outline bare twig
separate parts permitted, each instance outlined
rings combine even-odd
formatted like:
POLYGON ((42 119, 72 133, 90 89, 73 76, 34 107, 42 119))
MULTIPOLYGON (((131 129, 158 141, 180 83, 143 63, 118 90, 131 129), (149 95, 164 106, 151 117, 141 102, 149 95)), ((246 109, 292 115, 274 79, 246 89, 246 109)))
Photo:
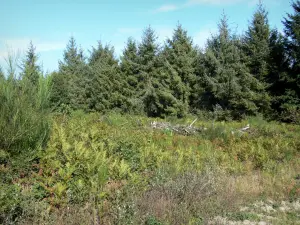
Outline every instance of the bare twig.
POLYGON ((197 117, 189 126, 190 127, 197 121, 197 117))

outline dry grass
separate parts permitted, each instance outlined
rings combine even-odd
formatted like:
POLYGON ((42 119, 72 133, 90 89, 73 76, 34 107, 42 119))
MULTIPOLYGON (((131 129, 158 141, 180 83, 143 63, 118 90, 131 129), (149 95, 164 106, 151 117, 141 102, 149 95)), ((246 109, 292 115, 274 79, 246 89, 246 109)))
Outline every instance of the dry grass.
POLYGON ((236 176, 227 174, 219 170, 213 169, 207 170, 203 173, 187 173, 179 176, 165 183, 155 185, 136 199, 138 212, 137 218, 140 219, 137 224, 141 224, 150 216, 156 217, 158 221, 164 221, 168 224, 190 224, 193 219, 197 218, 206 223, 212 218, 218 215, 222 215, 225 213, 238 211, 240 207, 251 203, 262 197, 269 199, 287 199, 289 194, 286 188, 285 188, 297 173, 297 170, 289 168, 282 168, 281 173, 274 176, 257 171, 253 171, 246 174, 236 176))
MULTIPOLYGON (((228 174, 217 168, 208 168, 201 173, 191 172, 185 173, 161 183, 158 182, 150 187, 147 191, 139 193, 137 192, 131 192, 129 197, 135 201, 132 206, 135 213, 132 217, 127 220, 120 219, 121 215, 116 215, 119 213, 113 203, 106 200, 103 202, 101 210, 102 214, 97 213, 93 204, 89 203, 84 206, 75 206, 58 209, 47 214, 47 209, 37 205, 33 216, 24 220, 19 224, 53 224, 57 225, 70 224, 93 224, 98 225, 103 224, 107 225, 114 224, 145 224, 148 218, 152 217, 159 221, 163 221, 163 224, 205 224, 210 222, 218 216, 222 216, 229 212, 239 212, 240 208, 255 202, 263 196, 269 199, 286 199, 288 194, 285 188, 289 183, 297 172, 293 164, 281 169, 281 173, 272 176, 259 171, 253 171, 246 174, 236 176, 228 174)), ((107 185, 107 188, 115 192, 119 191, 121 186, 126 185, 121 183, 112 182, 107 185)))

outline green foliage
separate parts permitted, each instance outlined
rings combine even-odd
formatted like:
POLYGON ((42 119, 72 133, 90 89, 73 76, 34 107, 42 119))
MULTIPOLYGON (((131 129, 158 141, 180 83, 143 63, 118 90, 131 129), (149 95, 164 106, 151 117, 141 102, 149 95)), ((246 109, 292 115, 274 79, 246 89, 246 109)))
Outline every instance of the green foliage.
POLYGON ((126 46, 123 52, 123 56, 121 58, 120 69, 122 73, 122 77, 124 77, 130 87, 129 97, 130 97, 134 96, 135 90, 136 87, 138 83, 137 78, 139 72, 138 55, 138 50, 136 42, 131 38, 130 37, 127 41, 126 46))
POLYGON ((37 64, 38 58, 37 54, 36 53, 35 47, 34 47, 32 42, 30 42, 30 44, 21 68, 22 70, 21 76, 23 80, 30 82, 27 84, 28 88, 35 88, 38 86, 39 78, 41 75, 41 69, 39 65, 37 64))
POLYGON ((263 90, 263 85, 254 77, 250 74, 247 67, 243 62, 243 54, 239 48, 239 41, 236 37, 231 35, 226 16, 224 15, 219 24, 219 34, 208 41, 206 53, 202 61, 202 72, 200 81, 202 86, 205 91, 200 100, 202 107, 211 109, 212 111, 214 105, 220 105, 222 109, 229 110, 233 118, 238 119, 246 115, 254 115, 258 112, 263 110, 268 107, 268 95, 263 90))
POLYGON ((85 63, 85 60, 82 49, 78 48, 74 37, 71 37, 64 52, 64 57, 63 61, 59 61, 59 71, 53 73, 51 99, 51 104, 54 109, 60 109, 63 104, 68 105, 73 109, 82 109, 86 110, 88 106, 87 105, 87 97, 88 77, 89 71, 85 63))
MULTIPOLYGON (((295 11, 284 19, 285 35, 269 27, 266 10, 260 2, 244 37, 239 37, 231 32, 225 15, 219 23, 219 34, 210 37, 204 50, 198 49, 181 25, 177 26, 171 38, 161 47, 155 32, 150 26, 144 30, 141 43, 137 44, 133 39, 129 38, 119 64, 112 46, 99 43, 91 52, 87 60, 73 37, 69 40, 58 71, 44 76, 39 65, 35 48, 31 42, 19 74, 17 74, 18 55, 9 55, 7 73, 0 70, 0 224, 46 224, 50 223, 65 224, 85 223, 106 224, 209 224, 214 217, 221 214, 235 220, 258 220, 256 214, 238 211, 239 204, 261 197, 295 200, 299 199, 299 180, 300 128, 296 124, 300 122, 299 97, 299 23, 300 1, 293 1, 292 6, 295 11), (157 121, 188 125, 193 121, 193 126, 199 127, 199 132, 189 136, 180 135, 170 129, 152 129, 149 124, 154 121, 149 118, 156 117, 157 121), (294 125, 265 121, 260 115, 269 118, 294 123, 294 125), (194 116, 187 113, 195 113, 202 117, 195 122, 194 116), (249 123, 250 129, 240 129, 249 123), (51 109, 57 113, 50 114, 51 109)), ((297 218, 291 211, 284 219, 292 224, 297 218)))
POLYGON ((57 72, 54 72, 50 74, 50 75, 52 79, 52 89, 50 99, 52 109, 53 108, 58 111, 62 111, 61 107, 62 108, 63 108, 67 105, 69 106, 68 96, 68 92, 67 90, 68 86, 68 82, 66 78, 61 74, 57 72))
POLYGON ((138 47, 138 59, 140 71, 138 77, 137 96, 142 100, 144 112, 151 117, 158 117, 163 114, 164 106, 161 100, 164 96, 166 94, 164 85, 160 83, 159 76, 159 60, 158 56, 159 52, 159 46, 157 42, 157 37, 154 30, 150 26, 145 29, 142 37, 142 41, 138 47))
MULTIPOLYGON (((227 194, 222 197, 220 193, 224 192, 224 185, 215 182, 223 181, 228 182, 225 174, 241 175, 246 174, 254 170, 269 174, 278 174, 283 165, 292 165, 296 163, 300 145, 297 137, 299 126, 284 125, 269 123, 258 118, 251 118, 247 121, 239 122, 218 122, 196 121, 195 126, 208 128, 196 136, 182 136, 171 132, 151 130, 148 126, 151 120, 143 117, 115 114, 101 115, 93 113, 88 115, 81 111, 73 111, 69 117, 64 115, 54 118, 50 140, 44 150, 37 155, 40 159, 34 169, 24 178, 16 180, 17 184, 23 184, 16 191, 12 185, 12 192, 4 192, 7 198, 17 191, 19 197, 5 205, 6 209, 12 208, 16 203, 16 215, 20 215, 19 209, 24 217, 29 215, 30 202, 37 202, 44 203, 52 209, 88 205, 99 213, 100 218, 104 219, 106 215, 110 215, 110 221, 128 223, 141 223, 150 222, 171 223, 176 220, 203 224, 209 216, 224 212, 224 204, 232 205, 232 200, 226 204, 227 194), (161 216, 157 201, 165 202, 165 209, 169 212, 167 217, 161 216), (236 130, 247 123, 251 123, 250 133, 241 133, 236 130), (223 187, 218 194, 214 194, 218 187, 223 187), (151 220, 144 215, 155 215, 151 220), (163 192, 168 197, 160 199, 163 192), (217 175, 222 167, 222 175, 217 175), (196 219, 200 214, 202 219, 196 219)), ((294 197, 297 192, 297 187, 286 194, 294 197)), ((175 122, 190 124, 189 120, 172 120, 175 122)))
POLYGON ((192 39, 187 35, 187 31, 183 29, 180 23, 174 31, 172 39, 167 39, 165 47, 162 54, 165 59, 166 75, 162 77, 161 82, 165 82, 173 98, 172 106, 165 106, 168 107, 172 107, 175 109, 167 109, 167 111, 170 111, 172 116, 176 116, 181 117, 185 116, 189 111, 189 107, 192 101, 192 92, 196 81, 195 72, 195 60, 196 52, 193 46, 192 39))
POLYGON ((290 57, 291 67, 293 72, 294 78, 299 80, 299 76, 297 78, 297 75, 299 75, 299 69, 300 70, 299 66, 300 52, 299 54, 300 42, 300 25, 299 21, 300 15, 300 1, 298 0, 292 2, 292 7, 295 13, 291 14, 287 14, 287 18, 284 19, 283 23, 285 27, 285 33, 288 39, 287 42, 288 52, 290 57))
POLYGON ((244 42, 245 46, 244 46, 247 57, 247 64, 250 69, 250 73, 261 82, 265 82, 265 78, 268 73, 268 58, 270 53, 269 44, 270 28, 268 22, 268 14, 265 9, 263 5, 262 1, 259 1, 256 12, 254 13, 253 18, 250 24, 246 33, 244 42))
POLYGON ((0 97, 1 101, 0 112, 0 149, 3 149, 12 155, 21 153, 20 152, 29 151, 29 149, 34 149, 38 146, 44 144, 47 139, 49 126, 48 119, 48 112, 49 82, 49 78, 39 77, 38 89, 29 91, 26 86, 27 82, 20 82, 16 80, 2 80, 0 84, 0 97))
POLYGON ((89 59, 89 65, 91 68, 92 73, 91 78, 91 82, 88 87, 90 99, 89 104, 89 109, 93 111, 99 111, 103 112, 117 108, 126 111, 128 107, 128 103, 126 91, 128 90, 128 86, 126 80, 122 79, 118 65, 118 61, 115 59, 114 52, 114 48, 108 45, 104 46, 99 42, 97 48, 93 48, 91 55, 89 59))
POLYGON ((20 206, 19 208, 20 203, 22 200, 20 194, 20 187, 17 186, 19 185, 11 185, 3 183, 1 183, 0 188, 0 213, 1 211, 0 221, 3 225, 6 222, 10 221, 14 221, 15 217, 17 217, 20 212, 20 206))
POLYGON ((147 225, 164 225, 162 223, 158 221, 155 217, 151 216, 149 217, 148 217, 145 223, 147 225))
POLYGON ((2 71, 2 67, 0 67, 0 81, 1 81, 5 79, 3 69, 2 71))
POLYGON ((60 204, 63 202, 69 202, 80 203, 91 197, 96 198, 101 198, 103 194, 103 186, 108 179, 107 174, 108 160, 106 156, 107 154, 102 143, 89 143, 87 133, 68 133, 74 131, 74 129, 79 129, 72 123, 67 133, 63 127, 55 123, 53 129, 53 134, 49 142, 47 149, 42 154, 40 167, 43 171, 43 175, 40 179, 41 184, 48 191, 48 195, 54 194, 53 204, 60 204), (74 143, 73 137, 76 140, 74 143))
POLYGON ((276 29, 271 31, 270 38, 270 54, 268 62, 269 66, 269 73, 266 78, 266 82, 267 82, 269 86, 267 89, 272 97, 271 102, 271 107, 273 110, 273 118, 280 120, 284 120, 282 113, 286 110, 283 104, 289 102, 287 97, 289 93, 287 89, 289 85, 288 72, 289 63, 285 51, 285 39, 283 35, 279 33, 276 29))
POLYGON ((282 112, 282 120, 290 122, 299 123, 300 97, 299 93, 300 93, 300 47, 300 1, 293 1, 292 5, 294 12, 293 14, 288 14, 283 23, 285 27, 284 32, 285 30, 286 38, 285 45, 286 53, 288 56, 289 69, 287 70, 288 74, 286 77, 285 87, 285 91, 280 99, 282 103, 280 107, 280 111, 282 112), (293 115, 296 114, 296 116, 293 115))
POLYGON ((28 49, 26 53, 26 57, 23 62, 22 68, 22 74, 21 72, 22 79, 30 83, 27 84, 28 88, 36 88, 38 84, 39 78, 41 75, 41 69, 39 65, 37 65, 38 57, 35 51, 35 47, 33 45, 31 41, 28 49))
MULTIPOLYGON (((154 30, 150 26, 144 30, 140 44, 129 37, 119 63, 114 54, 114 48, 99 42, 97 47, 93 48, 87 64, 82 49, 77 47, 74 37, 71 38, 64 53, 64 60, 59 62, 59 71, 52 73, 53 88, 51 94, 51 106, 55 111, 68 113, 73 110, 80 110, 107 113, 113 111, 164 118, 171 116, 179 118, 185 117, 189 113, 200 113, 206 116, 214 112, 217 105, 221 107, 220 114, 217 119, 221 120, 242 119, 248 116, 263 114, 266 118, 295 123, 299 122, 299 91, 298 40, 298 15, 299 1, 293 2, 294 14, 288 14, 284 20, 285 36, 269 26, 268 13, 261 0, 259 3, 247 30, 244 35, 239 36, 231 32, 227 19, 224 15, 219 24, 219 33, 208 40, 205 48, 200 50, 197 46, 193 46, 193 40, 188 35, 186 30, 179 24, 174 31, 173 36, 167 39, 164 45, 160 45, 154 30)), ((34 52, 34 47, 27 53, 34 52)), ((14 64, 12 57, 9 63, 14 64)))
POLYGON ((1 78, 0 83, 0 150, 1 154, 0 159, 0 175, 1 179, 0 188, 1 195, 0 222, 5 224, 14 223, 18 217, 22 214, 23 210, 22 205, 24 201, 24 197, 21 192, 22 188, 17 184, 16 180, 23 178, 29 174, 31 170, 31 166, 38 159, 37 152, 44 147, 47 142, 50 128, 49 117, 49 109, 50 77, 43 77, 40 73, 37 81, 30 80, 31 74, 26 70, 25 77, 21 80, 14 79, 15 75, 11 75, 10 79, 1 78))
POLYGON ((236 213, 229 214, 226 216, 232 220, 237 221, 241 221, 248 220, 253 221, 257 221, 261 218, 257 215, 252 213, 244 212, 238 212, 236 213))

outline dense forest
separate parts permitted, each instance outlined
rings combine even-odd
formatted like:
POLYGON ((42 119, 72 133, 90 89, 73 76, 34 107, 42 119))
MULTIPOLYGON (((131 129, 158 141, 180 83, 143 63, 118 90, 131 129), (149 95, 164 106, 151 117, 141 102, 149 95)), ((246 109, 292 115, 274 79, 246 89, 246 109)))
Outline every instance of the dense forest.
MULTIPOLYGON (((235 205, 251 201, 245 197, 262 195, 273 198, 294 200, 300 197, 299 170, 299 151, 299 139, 296 135, 300 125, 300 0, 291 3, 293 12, 282 18, 283 32, 269 26, 268 12, 261 1, 257 7, 244 34, 238 35, 232 31, 227 15, 223 14, 218 24, 218 32, 208 39, 204 48, 197 47, 182 25, 178 24, 173 33, 164 43, 159 43, 155 31, 149 26, 144 29, 140 43, 129 37, 120 59, 115 56, 114 47, 99 41, 97 46, 92 48, 89 55, 76 42, 74 37, 70 38, 57 71, 44 75, 34 43, 30 43, 22 63, 16 64, 15 56, 11 53, 6 59, 7 65, 0 66, 0 224, 131 224, 208 224, 217 215, 224 213, 224 209, 235 212, 235 205), (188 137, 174 134, 169 130, 151 133, 147 128, 141 128, 151 120, 185 122, 196 117, 200 120, 195 124, 208 127, 212 120, 212 125, 205 134, 188 137), (232 173, 244 179, 252 179, 253 171, 260 176, 262 191, 254 194, 253 190, 236 189, 233 194, 223 182, 230 180, 232 173), (236 137, 233 130, 244 124, 250 117, 258 127, 249 133, 236 137), (161 209, 155 203, 155 198, 164 199, 165 209, 161 209), (295 185, 286 193, 287 181, 295 185), (228 194, 236 199, 235 203, 227 199, 228 194), (197 206, 193 199, 203 202, 197 206), (71 220, 74 214, 79 215, 77 219, 71 220), (222 184, 228 192, 222 193, 222 184), (166 193, 168 199, 157 193, 166 193), (168 207, 168 213, 159 214, 168 207), (198 147, 204 151, 196 154, 198 147), (216 168, 224 168, 224 174, 216 168), (209 160, 208 170, 204 165, 209 160)), ((250 213, 239 214, 226 212, 227 217, 238 219, 258 219, 250 213)), ((293 224, 300 220, 294 211, 291 218, 284 217, 282 224, 293 224)), ((236 185, 239 180, 231 180, 236 185)))
MULTIPOLYGON (((181 118, 188 114, 213 111, 217 108, 222 111, 221 119, 240 119, 250 115, 262 114, 268 119, 299 123, 300 92, 299 69, 299 1, 293 3, 294 13, 283 18, 284 34, 277 30, 271 28, 268 22, 268 13, 261 2, 249 23, 248 29, 244 35, 237 35, 231 31, 227 17, 224 13, 218 24, 218 33, 214 35, 208 40, 204 49, 198 48, 181 24, 176 27, 171 38, 166 39, 165 43, 158 43, 155 31, 149 26, 144 31, 140 43, 129 38, 120 60, 116 59, 113 46, 105 45, 99 41, 98 46, 92 48, 88 57, 77 45, 74 37, 71 37, 64 52, 63 60, 59 62, 59 70, 47 75, 51 81, 51 87, 50 106, 52 110, 61 112, 67 110, 83 110, 87 112, 104 112, 115 110, 126 113, 143 114, 152 117, 163 117, 172 116, 181 118)), ((22 71, 19 76, 12 73, 5 77, 9 79, 16 79, 16 82, 27 80, 32 86, 37 87, 39 78, 42 75, 34 45, 31 43, 21 67, 22 71)))
MULTIPOLYGON (((212 111, 217 107, 222 110, 222 119, 239 119, 249 115, 263 114, 266 118, 281 120, 287 122, 299 122, 299 96, 300 92, 299 75, 299 2, 294 2, 294 14, 287 15, 283 20, 285 28, 284 35, 276 29, 271 29, 268 20, 268 13, 261 2, 251 20, 248 29, 244 35, 239 36, 232 32, 226 15, 223 15, 218 24, 218 33, 212 36, 207 42, 205 49, 200 49, 194 45, 186 30, 179 24, 175 29, 172 37, 167 39, 165 43, 158 43, 155 31, 149 26, 144 30, 140 44, 130 37, 119 61, 115 58, 113 46, 105 45, 100 42, 91 51, 89 57, 85 57, 83 50, 77 47, 75 39, 71 37, 64 53, 64 59, 59 64, 58 72, 51 74, 53 85, 51 99, 52 108, 59 111, 68 109, 75 110, 81 109, 87 112, 118 110, 124 112, 142 114, 153 117, 164 117, 168 116, 183 117, 190 113, 196 113, 200 111, 212 111)), ((33 45, 27 53, 27 63, 31 63, 33 71, 32 79, 37 79, 38 70, 33 45)))

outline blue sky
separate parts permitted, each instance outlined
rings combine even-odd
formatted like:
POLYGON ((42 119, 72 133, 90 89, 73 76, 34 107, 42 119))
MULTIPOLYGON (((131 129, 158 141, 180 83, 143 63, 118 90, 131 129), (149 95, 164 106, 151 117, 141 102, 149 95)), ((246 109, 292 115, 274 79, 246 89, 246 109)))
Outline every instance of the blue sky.
MULTIPOLYGON (((0 0, 0 65, 5 66, 5 57, 9 49, 20 52, 21 58, 31 39, 40 57, 40 61, 45 71, 51 71, 58 68, 58 60, 62 59, 63 52, 70 36, 74 36, 77 42, 85 51, 87 56, 91 46, 97 46, 97 40, 114 45, 117 56, 121 54, 127 39, 130 35, 139 41, 144 28, 150 25, 155 29, 161 42, 172 35, 173 30, 179 21, 197 45, 204 46, 206 39, 217 30, 217 24, 223 11, 228 15, 231 28, 239 33, 245 31, 256 7, 258 0, 160 0, 0 0)), ((283 29, 281 21, 287 12, 291 12, 290 0, 265 0, 264 4, 269 12, 269 20, 271 27, 277 27, 279 31, 283 29)))

